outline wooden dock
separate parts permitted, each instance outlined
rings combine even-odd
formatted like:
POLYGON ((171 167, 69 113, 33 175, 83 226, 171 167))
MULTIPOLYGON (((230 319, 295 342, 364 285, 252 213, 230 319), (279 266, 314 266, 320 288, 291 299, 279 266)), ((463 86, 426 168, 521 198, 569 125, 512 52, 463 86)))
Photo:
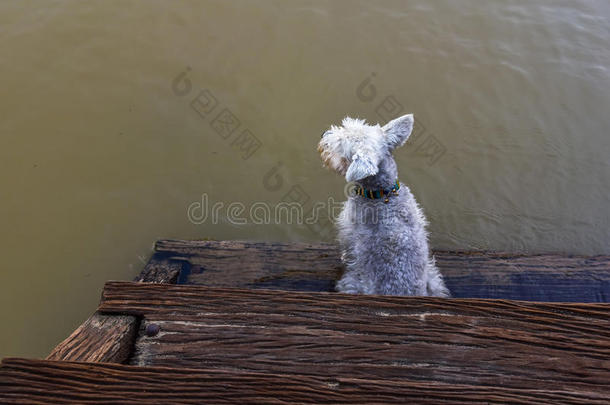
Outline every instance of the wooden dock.
POLYGON ((156 243, 156 252, 135 282, 107 282, 97 311, 44 360, 4 359, 0 371, 0 404, 71 404, 328 403, 404 403, 449 404, 492 403, 547 404, 610 404, 610 256, 513 255, 502 253, 434 252, 454 298, 355 296, 331 292, 342 270, 337 247, 327 244, 293 244, 228 241, 165 241, 156 243))

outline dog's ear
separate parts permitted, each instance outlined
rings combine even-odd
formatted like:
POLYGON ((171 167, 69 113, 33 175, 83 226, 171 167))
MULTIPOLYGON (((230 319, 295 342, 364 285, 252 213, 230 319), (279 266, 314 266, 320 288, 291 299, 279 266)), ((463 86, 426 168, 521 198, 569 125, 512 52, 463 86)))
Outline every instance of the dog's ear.
POLYGON ((355 153, 352 158, 352 161, 346 172, 345 178, 348 182, 361 180, 363 178, 377 174, 378 168, 376 164, 370 158, 359 153, 355 153))
POLYGON ((410 135, 413 129, 414 121, 413 114, 407 114, 390 121, 382 128, 387 138, 387 142, 391 150, 403 145, 410 135))

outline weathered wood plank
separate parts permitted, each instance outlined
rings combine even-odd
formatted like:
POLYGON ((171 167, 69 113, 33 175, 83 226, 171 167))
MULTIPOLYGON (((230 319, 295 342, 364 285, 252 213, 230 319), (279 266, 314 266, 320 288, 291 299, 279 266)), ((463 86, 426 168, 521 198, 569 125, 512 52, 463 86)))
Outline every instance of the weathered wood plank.
POLYGON ((608 392, 570 391, 558 386, 548 389, 529 389, 492 386, 455 385, 404 380, 383 381, 372 378, 360 379, 347 377, 325 378, 300 375, 275 375, 232 370, 139 367, 105 364, 91 364, 5 359, 0 368, 0 401, 4 404, 144 404, 191 404, 212 403, 216 404, 245 403, 284 404, 288 403, 327 404, 335 403, 366 404, 414 403, 421 404, 504 404, 509 403, 526 405, 563 404, 607 404, 610 399, 608 392))
POLYGON ((157 252, 178 257, 190 263, 190 273, 185 283, 218 286, 253 288, 270 288, 290 290, 332 291, 336 280, 343 270, 336 247, 330 244, 284 243, 232 241, 175 241, 163 240, 157 242, 155 248, 157 252))
MULTIPOLYGON (((454 298, 490 298, 558 302, 608 302, 610 298, 610 256, 568 256, 553 254, 525 255, 505 253, 479 252, 458 252, 436 251, 435 257, 454 298)), ((196 241, 162 240, 155 243, 157 252, 189 263, 190 273, 184 277, 184 283, 215 286, 312 291, 333 291, 335 283, 343 271, 339 250, 335 245, 323 243, 286 243, 231 241, 196 241)))
POLYGON ((453 384, 492 385, 514 388, 582 390, 607 393, 610 379, 610 304, 537 303, 494 300, 370 296, 215 288, 196 286, 162 286, 147 284, 112 282, 106 285, 99 310, 144 316, 132 364, 195 367, 216 367, 277 373, 305 374, 321 377, 340 375, 358 378, 407 379, 453 384), (150 323, 159 326, 160 332, 153 337, 141 333, 150 323))
POLYGON ((158 254, 158 253, 152 256, 140 274, 133 281, 144 282, 165 283, 172 284, 176 283, 183 266, 183 262, 172 259, 163 254, 158 254))
POLYGON ((103 315, 96 312, 67 338, 57 346, 53 350, 47 358, 49 360, 62 360, 92 362, 108 362, 123 363, 127 361, 132 351, 138 324, 136 316, 108 315, 103 315))

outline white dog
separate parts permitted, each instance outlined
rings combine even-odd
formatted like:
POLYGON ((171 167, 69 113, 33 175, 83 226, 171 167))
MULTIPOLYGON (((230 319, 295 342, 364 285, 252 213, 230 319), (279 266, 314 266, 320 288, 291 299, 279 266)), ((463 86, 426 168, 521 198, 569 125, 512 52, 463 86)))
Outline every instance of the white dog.
POLYGON ((345 118, 341 127, 333 126, 323 134, 318 148, 325 165, 343 175, 348 182, 355 182, 355 192, 349 196, 338 219, 339 237, 346 271, 335 288, 340 292, 360 294, 439 296, 444 297, 450 296, 442 277, 429 253, 425 217, 409 189, 398 182, 396 164, 392 156, 394 150, 405 143, 413 128, 413 115, 405 115, 391 121, 384 126, 366 124, 364 120, 345 118))

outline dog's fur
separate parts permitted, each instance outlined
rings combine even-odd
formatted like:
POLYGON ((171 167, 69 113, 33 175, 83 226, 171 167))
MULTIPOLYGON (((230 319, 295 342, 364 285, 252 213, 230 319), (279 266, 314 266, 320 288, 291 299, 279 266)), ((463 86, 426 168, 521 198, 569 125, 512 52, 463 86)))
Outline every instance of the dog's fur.
MULTIPOLYGON (((449 293, 429 251, 426 228, 427 222, 420 208, 408 188, 402 184, 396 195, 391 195, 387 204, 383 199, 370 199, 357 195, 349 196, 338 219, 339 240, 342 248, 342 259, 346 267, 346 271, 335 287, 340 292, 359 294, 408 295, 448 297, 449 293)), ((324 133, 318 147, 325 166, 346 177, 347 182, 355 182, 367 189, 391 189, 397 178, 397 168, 391 152, 405 143, 413 128, 413 115, 409 114, 393 120, 382 127, 378 125, 367 125, 364 120, 345 118, 341 127, 333 126, 324 133)))

